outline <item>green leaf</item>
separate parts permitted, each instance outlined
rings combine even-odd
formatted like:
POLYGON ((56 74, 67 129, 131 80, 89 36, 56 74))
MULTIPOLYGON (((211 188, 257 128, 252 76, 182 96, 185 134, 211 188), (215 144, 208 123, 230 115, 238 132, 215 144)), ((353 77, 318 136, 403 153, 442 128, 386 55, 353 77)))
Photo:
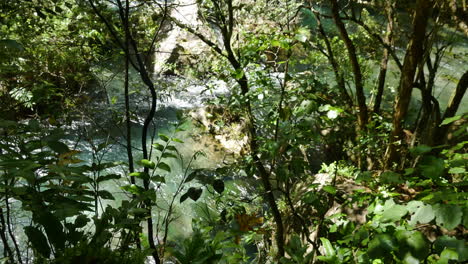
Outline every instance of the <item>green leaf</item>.
POLYGON ((468 208, 466 205, 463 209, 463 221, 462 225, 463 224, 465 228, 468 228, 468 208))
POLYGON ((166 182, 164 177, 159 175, 157 175, 152 177, 151 176, 151 180, 154 182, 166 183, 164 182, 166 182))
POLYGON ((172 138, 171 140, 178 143, 183 143, 185 142, 180 139, 176 138, 172 138))
POLYGON ((161 144, 157 143, 154 143, 153 146, 158 150, 162 152, 163 150, 164 152, 165 147, 161 144))
POLYGON ((168 142, 170 140, 169 137, 164 134, 160 133, 158 134, 160 139, 166 142, 168 142))
POLYGON ((129 192, 133 194, 138 195, 144 192, 144 190, 143 188, 138 186, 134 184, 129 185, 123 186, 120 188, 125 191, 129 192))
POLYGON ((462 118, 461 114, 456 116, 444 119, 442 123, 439 125, 441 126, 449 124, 458 120, 462 118))
POLYGON ((397 244, 394 238, 388 234, 379 234, 375 236, 375 238, 370 241, 368 247, 368 253, 371 258, 376 259, 384 257, 384 258, 392 260, 392 256, 391 252, 396 249, 397 249, 397 244))
POLYGON ((421 161, 418 167, 420 168, 421 172, 422 175, 428 178, 435 180, 440 179, 438 178, 442 176, 445 169, 444 165, 444 161, 443 159, 432 156, 425 156, 421 161))
POLYGON ((81 228, 85 226, 86 226, 86 225, 89 221, 89 219, 85 216, 87 215, 79 215, 75 220, 74 224, 75 228, 81 228))
POLYGON ((186 193, 185 194, 181 196, 180 201, 181 203, 186 200, 186 199, 190 197, 193 201, 197 201, 200 197, 202 193, 202 189, 200 188, 190 187, 186 193))
POLYGON ((178 156, 172 153, 166 152, 164 153, 163 153, 161 157, 164 158, 173 158, 178 159, 178 156))
POLYGON ((387 172, 383 172, 380 176, 380 182, 386 184, 398 184, 403 183, 403 181, 400 174, 390 171, 385 171, 387 172))
POLYGON ((327 238, 321 237, 320 238, 320 239, 322 243, 323 247, 325 251, 325 255, 328 256, 335 256, 336 254, 336 253, 331 243, 327 238))
POLYGON ((180 203, 184 202, 189 196, 189 195, 190 194, 186 193, 182 195, 180 199, 180 203))
POLYGON ((429 255, 430 249, 430 244, 426 237, 420 232, 416 231, 416 232, 404 230, 400 230, 396 232, 395 236, 397 239, 399 246, 399 255, 404 255, 406 260, 411 260, 410 263, 413 262, 414 259, 422 261, 429 255))
POLYGON ((121 178, 121 175, 117 174, 107 174, 109 175, 100 176, 97 180, 98 183, 111 180, 117 180, 121 178))
POLYGON ((324 191, 333 195, 335 195, 337 191, 335 187, 330 185, 327 185, 323 187, 323 189, 324 191))
POLYGON ((42 232, 38 229, 32 226, 28 226, 24 228, 25 232, 34 249, 44 257, 47 258, 50 256, 51 251, 48 243, 46 238, 42 232))
POLYGON ((466 169, 463 167, 453 167, 455 168, 450 168, 448 172, 452 174, 462 174, 466 172, 466 169))
POLYGON ((213 182, 213 187, 217 193, 221 194, 224 191, 225 187, 224 183, 223 181, 219 179, 215 179, 213 182))
POLYGON ((145 172, 132 172, 134 173, 130 173, 129 176, 132 177, 141 178, 139 179, 148 180, 150 178, 149 174, 145 172))
POLYGON ((171 168, 170 167, 167 163, 161 162, 156 166, 160 169, 164 170, 168 172, 171 172, 171 168))
POLYGON ((149 211, 145 208, 132 208, 128 210, 128 213, 132 215, 143 216, 147 214, 148 212, 149 211))
POLYGON ((409 150, 413 156, 418 156, 429 152, 432 151, 432 147, 422 144, 423 145, 419 145, 409 150))
POLYGON ((147 168, 154 169, 156 165, 155 164, 154 162, 146 159, 142 159, 140 162, 143 166, 147 168))
POLYGON ((59 154, 61 154, 66 153, 70 151, 67 145, 59 141, 48 141, 47 144, 47 146, 55 152, 59 154))
POLYGON ((456 205, 444 204, 435 204, 433 207, 435 216, 436 218, 436 224, 445 228, 449 230, 451 230, 458 226, 461 222, 463 213, 460 207, 456 205))
POLYGON ((449 264, 451 259, 452 260, 457 261, 459 258, 457 251, 447 248, 445 249, 444 249, 440 255, 440 258, 437 262, 437 264, 449 264))
MULTIPOLYGON (((57 217, 53 214, 49 212, 45 211, 38 212, 32 216, 35 221, 43 226, 49 240, 56 249, 62 249, 65 247, 66 237, 61 223, 57 217)), ((62 204, 59 206, 67 206, 62 204)))
POLYGON ((189 174, 185 180, 184 183, 187 183, 193 180, 197 175, 199 171, 200 170, 195 170, 189 174))
POLYGON ((387 200, 384 206, 384 210, 381 218, 381 222, 392 222, 399 221, 402 217, 408 213, 406 206, 396 204, 391 200, 387 200), (388 202, 391 201, 393 202, 388 202))
POLYGON ((98 191, 98 197, 99 195, 102 199, 111 200, 115 200, 114 196, 108 191, 106 190, 102 190, 98 191))
POLYGON ((437 238, 434 242, 434 251, 441 254, 446 249, 450 249, 456 251, 458 255, 458 261, 460 262, 467 261, 468 259, 468 249, 467 245, 466 240, 458 239, 454 237, 450 237, 445 235, 437 238))
POLYGON ((411 219, 408 223, 414 226, 419 223, 422 224, 426 224, 432 221, 435 217, 434 210, 433 210, 431 205, 426 205, 423 203, 419 201, 411 201, 408 205, 408 211, 412 214, 411 219))

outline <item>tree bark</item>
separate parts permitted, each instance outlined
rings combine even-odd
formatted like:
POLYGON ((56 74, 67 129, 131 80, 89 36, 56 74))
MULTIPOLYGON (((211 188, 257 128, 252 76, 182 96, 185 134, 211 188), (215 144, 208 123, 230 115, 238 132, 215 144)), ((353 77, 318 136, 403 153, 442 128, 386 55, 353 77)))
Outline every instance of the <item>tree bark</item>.
POLYGON ((330 0, 331 4, 332 16, 335 23, 340 33, 340 35, 345 44, 354 75, 356 94, 356 99, 358 107, 358 127, 360 131, 365 130, 368 120, 368 112, 366 103, 366 99, 363 86, 362 74, 358 60, 355 47, 352 41, 349 36, 345 26, 339 15, 339 8, 337 0, 330 0))
POLYGON ((393 124, 393 129, 390 136, 389 145, 386 152, 385 159, 385 169, 391 169, 392 165, 399 162, 399 154, 403 130, 403 121, 406 116, 410 102, 412 89, 414 85, 415 74, 418 66, 421 62, 423 58, 424 48, 423 50, 426 33, 426 29, 431 12, 433 1, 431 0, 417 0, 412 24, 413 32, 407 48, 403 64, 398 93, 395 100, 392 124, 393 124))

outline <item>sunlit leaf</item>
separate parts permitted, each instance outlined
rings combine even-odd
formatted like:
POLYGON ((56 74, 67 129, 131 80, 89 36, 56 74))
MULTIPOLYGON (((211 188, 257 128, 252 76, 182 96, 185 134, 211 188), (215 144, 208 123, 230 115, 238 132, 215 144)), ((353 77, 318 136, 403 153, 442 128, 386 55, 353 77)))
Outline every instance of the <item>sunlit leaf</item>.
POLYGON ((172 138, 171 140, 178 143, 183 143, 185 142, 180 139, 176 138, 172 138))
POLYGON ((129 176, 132 177, 140 178, 141 179, 146 180, 150 178, 149 174, 145 172, 132 172, 134 173, 130 173, 129 176))
POLYGON ((154 162, 146 159, 142 159, 140 162, 143 166, 147 168, 154 169, 156 165, 154 162))
POLYGON ((449 124, 458 120, 462 118, 461 114, 456 116, 444 119, 442 123, 439 125, 441 126, 449 124))

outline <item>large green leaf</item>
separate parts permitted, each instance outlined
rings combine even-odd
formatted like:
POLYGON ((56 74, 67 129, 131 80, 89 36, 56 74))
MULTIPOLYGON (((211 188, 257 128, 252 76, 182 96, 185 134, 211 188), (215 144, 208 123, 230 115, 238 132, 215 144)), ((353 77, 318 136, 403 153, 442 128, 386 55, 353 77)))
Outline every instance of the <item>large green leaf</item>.
POLYGON ((422 155, 426 153, 429 153, 432 149, 433 148, 429 146, 422 144, 424 145, 419 145, 411 149, 410 150, 410 151, 413 156, 417 156, 422 155))
POLYGON ((48 147, 54 151, 60 154, 66 153, 70 151, 67 145, 59 141, 48 141, 47 144, 48 147))
POLYGON ((398 246, 394 237, 388 234, 378 234, 375 238, 370 241, 368 247, 368 253, 371 258, 375 259, 379 258, 383 258, 392 259, 392 251, 396 250, 398 246))
POLYGON ((166 142, 168 142, 170 140, 168 136, 164 135, 166 134, 159 133, 159 135, 160 139, 166 142))
POLYGON ((414 226, 415 225, 419 223, 422 224, 426 224, 430 222, 434 219, 435 216, 434 211, 431 205, 427 205, 420 201, 411 201, 407 206, 408 210, 412 215, 409 224, 414 226))
POLYGON ((111 200, 115 200, 114 196, 108 191, 106 190, 102 190, 98 191, 98 196, 102 198, 102 199, 111 200))
POLYGON ((449 124, 458 120, 462 118, 461 114, 456 116, 444 119, 442 123, 439 125, 441 126, 449 124))
POLYGON ((62 224, 55 215, 49 212, 39 212, 34 215, 33 219, 43 226, 49 240, 53 246, 57 249, 62 249, 65 247, 66 237, 63 228, 62 224))
POLYGON ((156 166, 160 169, 164 170, 168 172, 171 172, 171 168, 170 167, 167 163, 163 162, 158 162, 160 163, 156 166))
MULTIPOLYGON (((466 261, 468 260, 468 252, 467 241, 465 240, 458 240, 457 238, 453 237, 446 236, 442 236, 437 238, 434 242, 434 251, 437 253, 442 254, 445 249, 450 249, 457 252, 458 256, 458 260, 461 262, 466 261)), ((450 252, 446 252, 447 255, 450 252)), ((452 255, 453 257, 453 254, 449 254, 452 255)))
POLYGON ((46 238, 42 232, 35 227, 31 226, 28 226, 24 228, 24 230, 30 242, 35 250, 47 259, 50 255, 51 251, 48 243, 46 238))
POLYGON ((440 258, 437 262, 437 264, 449 264, 451 260, 457 261, 459 259, 459 255, 457 251, 449 248, 445 248, 440 255, 440 258))
POLYGON ((429 242, 426 238, 422 233, 417 231, 415 232, 405 230, 401 230, 396 232, 395 236, 399 244, 399 255, 408 260, 407 262, 411 262, 410 260, 416 259, 420 261, 424 260, 429 254, 430 250, 430 246, 429 242))
POLYGON ((406 206, 397 204, 391 203, 387 201, 384 206, 384 212, 383 210, 382 216, 380 220, 383 222, 392 222, 399 221, 402 217, 408 213, 406 206))
POLYGON ((201 195, 202 193, 202 189, 200 188, 190 187, 186 193, 185 194, 181 196, 180 201, 181 203, 187 199, 187 198, 191 198, 193 201, 197 201, 201 195))
POLYGON ((458 226, 460 223, 461 225, 462 217, 463 213, 461 208, 460 207, 456 205, 444 204, 437 204, 433 206, 433 207, 437 225, 439 225, 449 230, 451 230, 458 226))
POLYGON ((213 182, 213 187, 217 193, 221 194, 224 191, 225 187, 224 183, 223 181, 219 179, 215 179, 213 182))
POLYGON ((465 226, 464 227, 468 229, 468 206, 465 206, 463 209, 463 223, 461 223, 465 226))
POLYGON ((381 182, 385 184, 398 184, 403 183, 403 181, 400 174, 390 171, 385 171, 387 172, 383 172, 380 176, 380 182, 381 182))
POLYGON ((422 175, 428 178, 433 179, 437 179, 442 176, 445 169, 444 165, 444 161, 443 159, 432 156, 425 156, 421 161, 418 167, 420 168, 421 172, 422 175))

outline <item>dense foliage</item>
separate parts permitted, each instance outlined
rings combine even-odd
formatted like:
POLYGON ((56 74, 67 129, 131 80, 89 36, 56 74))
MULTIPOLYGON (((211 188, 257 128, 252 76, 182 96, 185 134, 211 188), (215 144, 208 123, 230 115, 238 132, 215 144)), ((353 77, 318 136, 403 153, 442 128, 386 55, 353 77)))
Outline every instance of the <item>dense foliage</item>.
POLYGON ((466 2, 462 0, 372 1, 344 0, 286 1, 202 0, 192 1, 92 0, 48 0, 4 1, 0 5, 0 212, 1 263, 166 263, 430 263, 460 263, 468 261, 467 130, 466 91, 468 87, 466 2), (195 88, 184 83, 203 85, 203 105, 171 112, 173 117, 164 116, 164 100, 178 99, 195 88), (221 152, 226 155, 211 167, 209 148, 229 141, 221 152), (193 138, 210 138, 204 149, 196 149, 193 138), (164 51, 169 39, 177 42, 172 51, 164 51), (226 92, 217 92, 224 84, 226 92))

